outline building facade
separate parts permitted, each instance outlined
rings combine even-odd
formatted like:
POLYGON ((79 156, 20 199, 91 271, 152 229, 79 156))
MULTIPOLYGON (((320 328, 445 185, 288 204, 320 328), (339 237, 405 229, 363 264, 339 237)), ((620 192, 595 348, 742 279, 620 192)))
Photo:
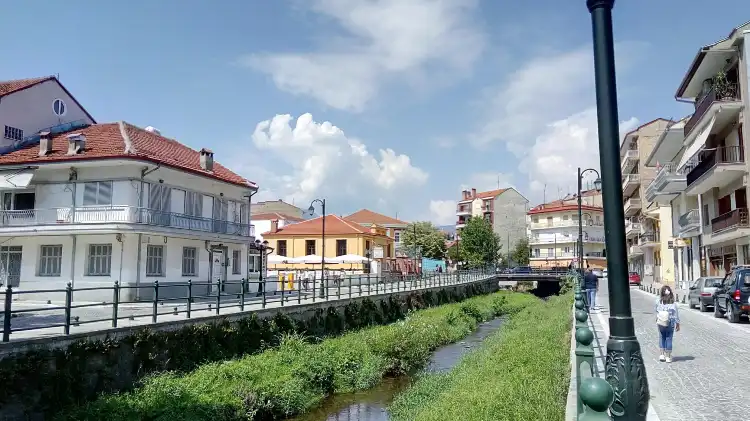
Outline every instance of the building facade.
POLYGON ((675 244, 677 251, 677 281, 684 286, 701 275, 720 276, 728 272, 733 265, 750 263, 750 224, 747 200, 748 153, 744 144, 750 124, 749 93, 750 23, 732 29, 728 37, 700 49, 677 90, 676 99, 694 104, 693 114, 672 126, 658 146, 659 156, 670 160, 661 166, 665 186, 655 186, 661 196, 670 201, 672 209, 672 225, 677 237, 675 244))
MULTIPOLYGON (((576 246, 579 236, 578 230, 579 224, 577 204, 566 203, 565 199, 536 206, 529 211, 529 224, 530 266, 540 268, 566 267, 573 263, 577 265, 577 257, 576 246)), ((583 267, 600 268, 606 267, 606 257, 603 222, 603 209, 599 206, 582 205, 583 227, 583 267)))
POLYGON ((505 253, 514 249, 517 243, 527 237, 527 213, 529 209, 529 201, 513 188, 501 189, 482 192, 478 192, 473 188, 469 190, 463 190, 461 199, 457 205, 457 218, 456 227, 457 235, 460 239, 460 229, 465 226, 470 217, 481 217, 492 223, 493 231, 500 237, 501 251, 505 253))
POLYGON ((251 204, 251 212, 253 215, 258 214, 277 213, 297 218, 304 219, 307 211, 288 203, 285 202, 281 199, 273 201, 263 201, 251 204))
MULTIPOLYGON (((250 197, 258 190, 256 185, 215 162, 211 150, 197 151, 160 135, 156 128, 143 129, 124 122, 97 124, 92 119, 68 121, 49 127, 49 119, 40 118, 36 126, 26 120, 15 122, 16 114, 1 108, 0 118, 8 135, 0 159, 0 193, 2 200, 0 217, 0 283, 23 290, 63 289, 69 281, 75 288, 112 287, 116 280, 121 284, 121 300, 150 299, 155 280, 161 285, 160 297, 184 296, 184 289, 169 289, 169 283, 212 282, 218 285, 195 287, 210 292, 219 287, 218 282, 237 280, 256 275, 248 264, 248 248, 254 241, 249 210, 250 197), (19 142, 15 129, 24 127, 23 139, 19 142)), ((54 79, 15 90, 2 97, 1 106, 23 101, 26 113, 58 113, 72 116, 87 115, 54 79), (45 88, 28 98, 22 97, 41 88, 45 88)), ((112 290, 76 292, 76 301, 112 301, 112 290)), ((0 92, 8 92, 8 85, 19 87, 19 81, 0 82, 0 92)), ((43 297, 23 296, 30 299, 59 300, 63 297, 49 295, 43 297)))
POLYGON ((263 233, 270 232, 274 221, 276 221, 277 227, 281 228, 287 225, 303 221, 305 219, 289 215, 273 212, 266 213, 252 214, 252 224, 256 239, 263 241, 263 233))
POLYGON ((402 232, 407 228, 408 223, 404 221, 365 209, 362 209, 352 214, 344 217, 345 220, 359 224, 363 226, 368 227, 374 224, 386 228, 386 235, 394 240, 395 246, 397 250, 401 245, 402 232))

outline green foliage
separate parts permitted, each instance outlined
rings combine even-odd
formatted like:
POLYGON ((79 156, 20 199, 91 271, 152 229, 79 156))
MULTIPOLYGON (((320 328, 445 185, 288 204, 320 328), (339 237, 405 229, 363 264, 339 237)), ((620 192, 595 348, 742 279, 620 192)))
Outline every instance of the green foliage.
POLYGON ((403 250, 411 257, 415 257, 415 250, 418 250, 419 256, 434 259, 444 259, 446 250, 445 235, 441 231, 430 222, 413 222, 408 225, 406 229, 401 232, 401 239, 403 250))
POLYGON ((148 377, 140 388, 128 393, 108 395, 59 416, 60 420, 95 420, 226 421, 280 419, 304 412, 321 402, 327 395, 369 388, 380 382, 384 376, 403 374, 425 364, 433 350, 442 345, 457 341, 466 336, 481 322, 511 312, 517 312, 537 299, 527 295, 504 292, 472 298, 460 303, 450 304, 410 313, 405 319, 385 326, 372 327, 315 343, 298 334, 289 334, 281 337, 278 348, 231 361, 207 364, 188 374, 166 373, 148 377))
POLYGON ((491 223, 481 217, 472 217, 467 222, 466 226, 460 230, 459 253, 462 261, 466 262, 471 267, 478 267, 495 264, 497 263, 500 257, 501 246, 499 236, 493 231, 491 223))
POLYGON ((489 420, 512 421, 560 420, 564 418, 570 378, 570 335, 572 299, 570 295, 551 298, 548 302, 539 301, 511 318, 503 328, 488 338, 479 349, 466 357, 447 374, 428 374, 420 378, 406 391, 397 397, 390 409, 391 418, 397 421, 439 421, 448 420, 481 421, 489 420))
POLYGON ((514 263, 519 266, 526 266, 529 264, 531 252, 528 239, 523 237, 515 246, 511 253, 511 258, 514 263))

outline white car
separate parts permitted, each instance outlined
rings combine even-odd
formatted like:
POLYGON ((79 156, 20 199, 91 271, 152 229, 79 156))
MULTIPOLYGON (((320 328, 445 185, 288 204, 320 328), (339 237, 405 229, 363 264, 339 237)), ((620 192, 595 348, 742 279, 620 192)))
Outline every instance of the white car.
POLYGON ((601 269, 592 269, 592 273, 599 278, 600 278, 604 277, 603 272, 601 269))
POLYGON ((600 277, 607 278, 608 276, 608 271, 606 268, 602 270, 602 276, 600 277))

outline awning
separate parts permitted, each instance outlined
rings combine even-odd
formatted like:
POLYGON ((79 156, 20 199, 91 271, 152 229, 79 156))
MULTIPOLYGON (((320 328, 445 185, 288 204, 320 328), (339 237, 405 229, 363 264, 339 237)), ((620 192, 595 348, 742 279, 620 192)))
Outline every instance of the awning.
POLYGON ((27 189, 34 175, 34 170, 30 169, 24 169, 20 170, 0 171, 0 190, 17 189, 27 189))
POLYGON ((716 114, 711 119, 708 124, 707 123, 699 134, 698 134, 693 142, 684 153, 681 159, 677 168, 679 170, 694 156, 702 149, 706 141, 712 130, 712 128, 716 120, 716 114))

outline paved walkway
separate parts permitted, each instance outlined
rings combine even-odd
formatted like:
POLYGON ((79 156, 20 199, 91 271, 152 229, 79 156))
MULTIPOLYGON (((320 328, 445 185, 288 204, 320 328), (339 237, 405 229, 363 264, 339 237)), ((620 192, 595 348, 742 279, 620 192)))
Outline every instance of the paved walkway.
MULTIPOLYGON (((681 331, 676 334, 674 340, 673 362, 669 364, 658 361, 658 333, 655 322, 654 307, 656 296, 631 286, 631 301, 637 336, 640 342, 647 370, 651 394, 651 403, 660 421, 750 421, 750 383, 745 378, 750 371, 750 324, 745 320, 739 324, 730 324, 724 319, 715 319, 712 313, 701 313, 696 310, 690 310, 687 305, 680 305, 681 331)), ((606 282, 600 282, 598 304, 603 305, 604 309, 593 314, 594 322, 608 331, 608 303, 606 282)))

